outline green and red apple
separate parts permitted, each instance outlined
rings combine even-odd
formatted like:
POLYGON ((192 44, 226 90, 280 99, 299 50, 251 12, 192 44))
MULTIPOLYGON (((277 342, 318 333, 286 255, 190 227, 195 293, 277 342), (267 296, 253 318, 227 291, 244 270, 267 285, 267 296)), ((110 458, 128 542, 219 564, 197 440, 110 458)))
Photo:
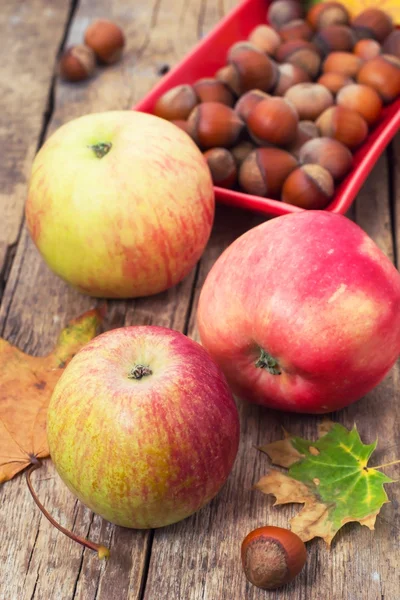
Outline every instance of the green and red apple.
POLYGON ((187 134, 169 122, 151 115, 130 110, 90 114, 71 121, 58 129, 45 143, 34 160, 26 208, 27 225, 33 240, 46 262, 54 272, 82 292, 95 296, 121 298, 155 294, 176 284, 188 274, 200 257, 209 238, 214 214, 214 194, 210 173, 201 152, 187 134))
POLYGON ((239 422, 236 406, 224 375, 202 347, 182 334, 162 327, 138 326, 112 330, 97 337, 76 354, 65 370, 56 386, 48 409, 47 430, 51 457, 60 476, 72 492, 90 509, 115 524, 133 528, 152 528, 171 524, 187 517, 202 507, 218 493, 230 473, 238 450, 239 422))
POLYGON ((325 413, 339 409, 362 397, 384 378, 400 354, 400 275, 391 262, 361 228, 343 216, 321 211, 305 211, 271 220, 247 232, 233 243, 214 264, 201 292, 198 311, 198 322, 202 344, 223 370, 234 392, 242 398, 273 408, 299 412, 325 413))

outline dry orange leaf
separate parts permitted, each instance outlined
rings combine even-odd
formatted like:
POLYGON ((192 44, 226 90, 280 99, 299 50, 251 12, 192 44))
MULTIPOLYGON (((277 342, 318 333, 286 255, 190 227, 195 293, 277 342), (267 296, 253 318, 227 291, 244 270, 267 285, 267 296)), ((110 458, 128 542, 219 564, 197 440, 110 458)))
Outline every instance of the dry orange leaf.
POLYGON ((46 418, 48 404, 53 390, 63 370, 78 350, 95 336, 103 316, 102 312, 94 309, 71 321, 61 333, 54 349, 47 357, 34 357, 26 354, 0 337, 0 483, 7 481, 29 465, 34 457, 43 458, 49 455, 46 432, 46 418))

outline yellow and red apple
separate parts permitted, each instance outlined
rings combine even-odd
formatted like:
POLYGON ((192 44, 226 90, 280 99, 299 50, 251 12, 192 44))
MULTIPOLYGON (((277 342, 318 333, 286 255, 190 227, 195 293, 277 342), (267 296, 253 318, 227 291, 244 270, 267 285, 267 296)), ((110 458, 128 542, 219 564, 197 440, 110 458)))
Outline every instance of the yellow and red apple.
POLYGON ((72 492, 89 508, 111 522, 130 528, 154 528, 177 522, 197 511, 215 496, 227 479, 237 454, 239 438, 239 421, 236 406, 224 375, 202 347, 179 332, 160 327, 137 326, 112 330, 97 337, 83 348, 70 362, 56 386, 48 409, 47 430, 51 457, 60 476, 72 492))
POLYGON ((209 238, 214 214, 214 195, 210 173, 201 152, 187 134, 169 122, 151 115, 134 111, 111 111, 83 116, 60 127, 45 143, 34 160, 26 208, 27 225, 34 242, 47 263, 54 272, 81 291, 94 296, 121 298, 154 294, 173 286, 186 276, 200 257, 209 238))

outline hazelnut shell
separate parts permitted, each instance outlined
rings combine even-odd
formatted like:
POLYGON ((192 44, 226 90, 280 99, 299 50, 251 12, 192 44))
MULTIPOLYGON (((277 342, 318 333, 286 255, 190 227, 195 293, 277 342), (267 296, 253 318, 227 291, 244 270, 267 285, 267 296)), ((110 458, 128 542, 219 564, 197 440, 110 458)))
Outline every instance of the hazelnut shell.
POLYGON ((239 182, 242 189, 247 193, 267 197, 278 198, 280 194, 283 184, 288 175, 295 169, 298 163, 294 157, 286 151, 275 148, 258 148, 249 154, 242 164, 239 171, 239 182))
POLYGON ((368 134, 368 126, 364 118, 356 111, 344 106, 334 106, 325 110, 317 119, 316 124, 320 131, 322 136, 331 137, 342 143, 351 149, 355 149, 364 141, 368 134))
POLYGON ((172 88, 159 97, 155 104, 153 111, 156 116, 169 120, 186 120, 193 109, 198 103, 198 98, 192 86, 187 84, 182 84, 172 88))
POLYGON ((282 98, 274 97, 270 97, 256 104, 249 114, 247 120, 247 124, 248 130, 253 139, 257 140, 261 144, 265 143, 282 146, 287 146, 294 142, 296 136, 298 120, 298 115, 296 111, 289 102, 282 98))
POLYGON ((322 210, 329 204, 334 192, 334 181, 331 174, 325 169, 319 165, 311 164, 306 164, 298 168, 291 173, 285 181, 282 189, 282 193, 281 197, 284 202, 306 209, 322 210))
POLYGON ((111 21, 103 19, 97 19, 89 25, 85 32, 84 38, 85 44, 93 50, 100 61, 107 64, 112 64, 116 62, 120 59, 125 43, 125 38, 122 29, 115 23, 111 21))
POLYGON ((61 78, 67 81, 76 82, 85 80, 92 76, 95 70, 96 59, 93 50, 85 45, 81 44, 68 48, 63 54, 60 59, 58 68, 61 78))
POLYGON ((226 105, 214 102, 208 102, 199 104, 195 107, 189 116, 188 121, 188 129, 190 135, 200 148, 205 149, 220 147, 228 148, 234 145, 237 141, 244 127, 244 123, 239 117, 235 111, 226 105))
POLYGON ((349 149, 341 143, 334 139, 325 137, 319 137, 311 140, 305 143, 300 150, 299 155, 299 161, 303 164, 318 164, 330 172, 335 180, 341 180, 351 169, 353 160, 352 155, 349 149))

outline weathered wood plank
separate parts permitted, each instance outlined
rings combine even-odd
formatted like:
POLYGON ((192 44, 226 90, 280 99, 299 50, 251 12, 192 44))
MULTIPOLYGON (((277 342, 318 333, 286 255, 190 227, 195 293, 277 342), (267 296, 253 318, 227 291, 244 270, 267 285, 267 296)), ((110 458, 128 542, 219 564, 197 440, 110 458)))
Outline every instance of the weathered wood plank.
MULTIPOLYGON (((271 498, 251 490, 251 486, 268 470, 268 459, 253 447, 281 437, 281 426, 301 436, 315 436, 321 417, 285 414, 265 410, 239 402, 242 429, 241 446, 233 472, 219 496, 195 516, 169 528, 155 532, 144 600, 179 598, 187 600, 245 598, 249 600, 262 600, 266 593, 245 582, 240 563, 240 543, 251 529, 267 523, 287 527, 289 519, 299 510, 294 506, 274 508, 271 498)), ((306 567, 293 584, 267 596, 275 599, 318 600, 322 598, 354 600, 378 600, 397 597, 398 593, 395 571, 399 547, 398 534, 400 490, 395 484, 387 490, 392 503, 384 506, 374 533, 357 524, 348 524, 337 536, 330 553, 320 539, 308 544, 308 559, 306 567)), ((388 378, 365 398, 347 409, 334 414, 331 418, 351 427, 355 421, 365 442, 371 442, 379 436, 379 450, 374 461, 376 465, 394 458, 400 446, 399 434, 396 425, 400 415, 398 400, 398 365, 388 378)), ((382 157, 358 197, 354 211, 358 222, 388 255, 393 258, 387 178, 387 159, 382 157)), ((222 250, 243 231, 255 224, 256 220, 243 212, 221 208, 218 212, 214 236, 202 260, 188 334, 198 339, 195 316, 198 295, 207 273, 222 250)))
MULTIPOLYGON (((78 533, 110 545, 112 554, 109 562, 100 564, 96 557, 62 536, 41 516, 30 498, 23 478, 19 478, 1 487, 2 515, 9 515, 2 528, 1 558, 8 568, 0 573, 0 600, 20 599, 79 598, 86 599, 138 598, 149 545, 150 533, 115 528, 93 515, 75 500, 62 484, 49 463, 36 476, 38 493, 58 520, 78 533)), ((128 108, 144 94, 158 80, 157 67, 165 62, 174 63, 196 42, 197 4, 190 7, 184 1, 156 0, 152 3, 136 3, 128 7, 123 1, 111 3, 82 0, 76 13, 67 40, 68 45, 79 42, 88 23, 99 14, 114 19, 123 26, 127 39, 127 46, 122 62, 107 69, 99 69, 96 78, 86 83, 75 85, 57 81, 54 94, 55 104, 47 135, 66 121, 88 112, 128 108), (179 40, 178 50, 170 42, 174 39, 179 40), (180 36, 181 26, 186 31, 185 36, 180 36)), ((60 328, 68 319, 93 305, 94 301, 77 293, 47 270, 24 229, 0 309, 0 329, 2 335, 30 353, 43 354, 48 351, 60 328)), ((169 291, 152 298, 128 302, 111 302, 105 328, 116 327, 124 324, 153 323, 183 330, 187 320, 195 274, 195 269, 183 283, 169 291)))
POLYGON ((0 64, 1 95, 2 109, 0 113, 0 130, 2 153, 0 164, 0 179, 1 183, 0 198, 1 223, 0 232, 0 296, 12 257, 13 248, 17 241, 20 230, 26 193, 27 181, 33 156, 37 147, 50 97, 51 85, 57 51, 62 41, 72 2, 55 2, 50 5, 46 0, 33 0, 29 2, 15 2, 11 0, 4 0, 1 5, 0 18, 0 29, 2 33, 2 45, 8 55, 0 64))

